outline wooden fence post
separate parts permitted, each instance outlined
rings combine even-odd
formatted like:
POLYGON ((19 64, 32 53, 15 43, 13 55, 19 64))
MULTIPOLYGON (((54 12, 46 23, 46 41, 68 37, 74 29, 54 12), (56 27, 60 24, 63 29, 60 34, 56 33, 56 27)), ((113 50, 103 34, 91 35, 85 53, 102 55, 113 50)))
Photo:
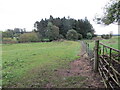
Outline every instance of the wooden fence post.
POLYGON ((88 57, 89 55, 89 44, 87 44, 87 45, 88 57))
POLYGON ((97 72, 98 72, 98 68, 99 60, 99 56, 98 52, 99 48, 99 40, 98 40, 96 41, 95 42, 95 46, 94 59, 94 71, 97 72))

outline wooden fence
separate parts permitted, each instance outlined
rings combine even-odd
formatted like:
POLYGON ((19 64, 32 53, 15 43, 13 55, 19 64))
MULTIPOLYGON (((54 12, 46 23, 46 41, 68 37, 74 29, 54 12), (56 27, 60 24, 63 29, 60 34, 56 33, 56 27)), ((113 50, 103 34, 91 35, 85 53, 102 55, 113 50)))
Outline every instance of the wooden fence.
POLYGON ((112 89, 116 88, 120 88, 120 50, 118 50, 103 44, 104 43, 99 43, 99 41, 95 41, 94 56, 94 70, 95 72, 99 72, 101 76, 103 81, 106 88, 114 88, 112 89))

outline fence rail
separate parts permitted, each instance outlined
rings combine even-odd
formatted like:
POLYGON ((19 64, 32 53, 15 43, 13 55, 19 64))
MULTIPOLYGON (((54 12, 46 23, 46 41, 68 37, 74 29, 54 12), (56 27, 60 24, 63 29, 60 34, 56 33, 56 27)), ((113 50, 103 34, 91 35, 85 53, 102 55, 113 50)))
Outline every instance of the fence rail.
MULTIPOLYGON (((94 56, 94 70, 95 72, 99 72, 101 76, 103 81, 106 88, 114 88, 112 89, 116 88, 120 88, 120 50, 118 50, 103 44, 104 43, 99 43, 99 41, 95 41, 94 56)), ((85 43, 87 47, 88 45, 89 47, 88 43, 85 43)), ((89 49, 88 46, 87 49, 89 49)), ((85 50, 88 51, 90 50, 85 50)))

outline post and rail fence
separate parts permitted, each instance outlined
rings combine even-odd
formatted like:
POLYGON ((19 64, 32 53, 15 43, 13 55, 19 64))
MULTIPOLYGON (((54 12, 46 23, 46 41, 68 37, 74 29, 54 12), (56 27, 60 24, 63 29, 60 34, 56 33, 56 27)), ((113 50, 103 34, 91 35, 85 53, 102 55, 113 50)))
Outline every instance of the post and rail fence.
MULTIPOLYGON (((112 89, 116 88, 120 88, 120 50, 118 50, 103 44, 104 43, 100 43, 98 39, 96 42, 95 40, 94 55, 94 61, 93 68, 95 72, 99 72, 100 76, 101 76, 103 81, 106 88, 114 88, 112 89)), ((89 45, 88 43, 84 42, 84 43, 86 46, 86 51, 89 57, 90 52, 88 51, 90 50, 89 45)))

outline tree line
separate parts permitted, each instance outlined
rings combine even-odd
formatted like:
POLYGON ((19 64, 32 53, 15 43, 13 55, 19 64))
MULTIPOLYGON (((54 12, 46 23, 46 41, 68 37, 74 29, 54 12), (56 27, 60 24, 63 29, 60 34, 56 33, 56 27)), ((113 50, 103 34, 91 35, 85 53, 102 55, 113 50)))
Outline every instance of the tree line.
POLYGON ((12 38, 16 37, 16 38, 20 36, 21 34, 26 33, 26 29, 24 27, 23 29, 19 28, 16 28, 12 29, 7 29, 6 31, 2 32, 2 37, 8 38, 12 38))
POLYGON ((47 19, 41 19, 40 21, 36 21, 34 24, 34 30, 33 30, 30 32, 26 32, 25 27, 24 29, 16 28, 13 30, 9 29, 3 32, 3 41, 9 41, 13 39, 14 39, 19 42, 29 42, 46 41, 50 41, 62 39, 75 40, 79 40, 85 38, 90 39, 95 36, 97 36, 93 33, 95 32, 92 25, 90 23, 88 19, 87 18, 83 19, 79 19, 77 20, 69 17, 67 18, 65 17, 61 18, 57 17, 59 18, 53 18, 53 17, 51 14, 50 17, 47 19))
POLYGON ((51 40, 55 40, 61 38, 67 39, 67 36, 70 36, 66 34, 68 34, 69 29, 70 30, 75 30, 75 32, 79 35, 75 35, 78 37, 79 40, 79 36, 83 38, 87 38, 88 37, 87 35, 88 33, 91 34, 92 37, 95 36, 94 32, 95 32, 92 25, 90 23, 87 18, 83 19, 78 19, 78 20, 71 18, 67 17, 69 18, 64 17, 62 18, 57 17, 59 18, 54 18, 52 17, 54 16, 50 15, 49 19, 41 19, 40 21, 36 21, 34 25, 35 29, 33 30, 38 33, 39 33, 39 35, 43 38, 49 38, 51 40))

